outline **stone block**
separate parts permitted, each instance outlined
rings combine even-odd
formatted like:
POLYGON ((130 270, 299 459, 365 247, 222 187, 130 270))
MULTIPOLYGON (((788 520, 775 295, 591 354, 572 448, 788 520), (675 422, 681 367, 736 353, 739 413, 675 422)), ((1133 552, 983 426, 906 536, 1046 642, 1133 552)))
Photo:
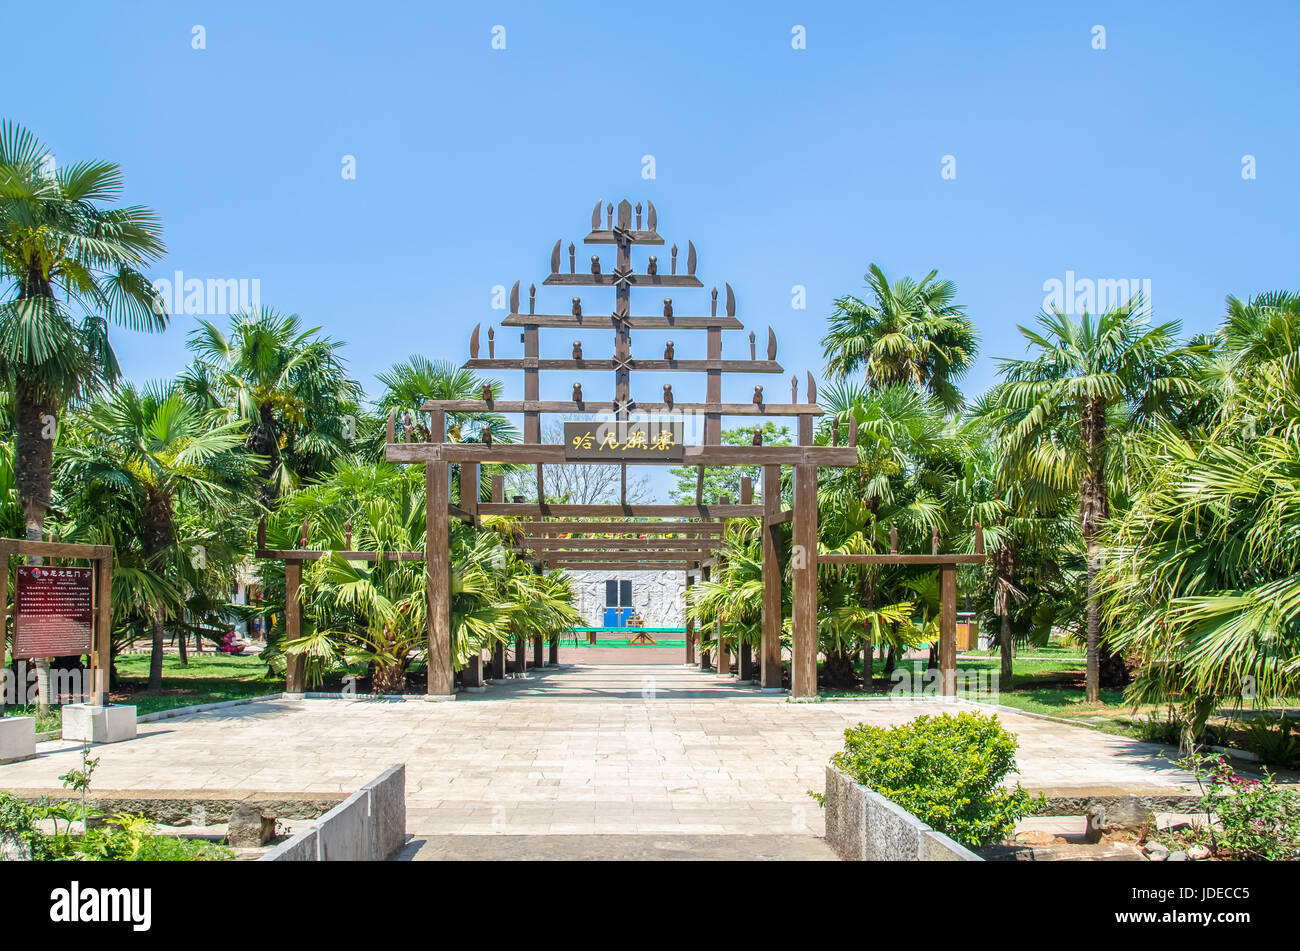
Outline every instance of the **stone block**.
POLYGON ((370 800, 370 791, 363 788, 319 818, 313 825, 317 835, 318 861, 366 861, 371 859, 370 800))
POLYGON ((258 861, 317 861, 318 854, 317 830, 313 827, 300 832, 265 854, 259 857, 258 861))
POLYGON ((371 858, 375 860, 386 860, 406 843, 405 764, 398 764, 387 770, 362 789, 369 792, 369 824, 371 840, 370 847, 371 858))
POLYGON ((240 803, 234 807, 229 818, 226 841, 228 845, 235 847, 261 847, 275 835, 275 817, 265 817, 259 807, 246 803, 240 803))
POLYGON ((0 762, 11 762, 29 758, 35 755, 35 717, 2 717, 0 721, 0 762))
POLYGON ((66 740, 88 741, 92 743, 112 743, 136 738, 137 732, 136 706, 131 705, 119 705, 69 704, 62 707, 62 738, 66 740))

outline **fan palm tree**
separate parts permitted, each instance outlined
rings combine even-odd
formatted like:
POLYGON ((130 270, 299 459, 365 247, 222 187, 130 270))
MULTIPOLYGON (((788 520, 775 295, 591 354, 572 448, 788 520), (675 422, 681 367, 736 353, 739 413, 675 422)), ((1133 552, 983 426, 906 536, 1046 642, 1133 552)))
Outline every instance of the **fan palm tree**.
MULTIPOLYGON (((66 450, 68 481, 90 487, 100 487, 131 502, 136 513, 133 522, 142 559, 141 570, 153 576, 146 586, 149 593, 182 593, 183 564, 192 564, 192 553, 178 545, 178 511, 181 505, 216 512, 234 505, 255 461, 240 451, 245 439, 245 420, 217 421, 189 401, 176 384, 138 389, 129 383, 87 407, 83 419, 91 437, 66 450)), ((146 607, 152 638, 149 693, 160 693, 165 625, 181 611, 182 603, 174 596, 156 599, 146 607)))
POLYGON ((12 391, 16 436, 15 474, 28 539, 40 541, 50 499, 55 435, 58 419, 70 403, 85 398, 120 375, 108 333, 109 322, 140 332, 162 331, 168 323, 165 307, 143 271, 165 253, 158 216, 149 209, 138 205, 113 207, 123 190, 121 167, 111 162, 87 161, 54 170, 48 149, 20 124, 0 122, 0 281, 8 284, 6 299, 0 303, 0 377, 12 391))
MULTIPOLYGON (((494 398, 498 398, 503 390, 500 381, 486 381, 472 372, 449 361, 432 361, 420 355, 413 355, 406 360, 395 364, 386 371, 377 375, 377 379, 385 388, 377 404, 384 413, 395 411, 400 414, 415 411, 427 400, 481 400, 483 387, 488 385, 494 398)), ((447 413, 447 438, 454 442, 478 442, 484 426, 490 430, 493 441, 506 443, 518 440, 518 432, 502 415, 484 412, 464 413, 447 413)))
POLYGON ((259 497, 261 504, 268 505, 295 484, 324 471, 332 460, 346 454, 356 433, 361 387, 347 376, 339 351, 342 343, 320 335, 319 328, 304 328, 299 317, 261 308, 233 315, 228 333, 202 318, 188 340, 197 364, 183 377, 186 390, 195 395, 215 393, 233 415, 248 422, 247 448, 265 460, 259 497))
POLYGON ((865 280, 874 300, 869 303, 849 294, 836 300, 827 335, 822 340, 828 373, 840 380, 861 371, 872 389, 903 383, 934 396, 948 411, 958 408, 963 401, 956 383, 972 365, 978 352, 979 334, 955 300, 956 288, 954 282, 937 280, 937 271, 931 271, 918 282, 904 276, 891 284, 879 266, 872 264, 865 280))
POLYGON ((1059 490, 1078 489, 1081 532, 1087 549, 1087 656, 1086 701, 1098 702, 1100 686, 1101 617, 1098 580, 1100 540, 1103 522, 1108 517, 1112 495, 1122 480, 1124 436, 1160 418, 1173 403, 1196 393, 1195 369, 1198 350, 1174 343, 1180 325, 1174 321, 1151 327, 1141 314, 1142 300, 1138 297, 1097 317, 1085 313, 1078 319, 1057 311, 1038 316, 1039 330, 1018 327, 1035 353, 1030 359, 999 359, 1003 381, 989 398, 999 415, 1008 459, 1003 471, 1008 480, 1028 476, 1059 490))

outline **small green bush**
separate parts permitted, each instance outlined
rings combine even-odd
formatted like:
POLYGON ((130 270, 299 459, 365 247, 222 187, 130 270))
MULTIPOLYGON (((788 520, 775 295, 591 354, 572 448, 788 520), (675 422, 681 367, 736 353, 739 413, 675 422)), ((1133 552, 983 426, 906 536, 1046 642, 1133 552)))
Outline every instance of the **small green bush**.
POLYGON ((1238 776, 1225 757, 1196 753, 1183 758, 1177 765, 1193 773, 1202 792, 1201 809, 1218 821, 1205 829, 1211 848, 1219 857, 1242 860, 1294 860, 1300 857, 1300 795, 1288 788, 1276 786, 1274 775, 1262 770, 1263 778, 1259 780, 1238 776))
POLYGON ((1144 718, 1129 721, 1130 729, 1136 739, 1146 742, 1172 746, 1178 746, 1182 743, 1183 725, 1173 718, 1164 718, 1149 715, 1144 718))
POLYGON ((1017 820, 1033 811, 1035 801, 1017 784, 1013 790, 999 785, 1007 774, 1015 770, 1016 739, 999 724, 997 717, 963 712, 957 715, 923 716, 901 726, 885 729, 863 725, 845 731, 845 750, 832 756, 832 764, 862 784, 881 794, 938 831, 968 846, 975 847, 1001 841, 1013 832, 1017 820))
POLYGON ((1293 735, 1294 724, 1285 715, 1276 721, 1266 716, 1253 717, 1243 725, 1246 732, 1246 746, 1248 750, 1258 756, 1262 762, 1278 766, 1288 766, 1300 758, 1300 744, 1293 735))

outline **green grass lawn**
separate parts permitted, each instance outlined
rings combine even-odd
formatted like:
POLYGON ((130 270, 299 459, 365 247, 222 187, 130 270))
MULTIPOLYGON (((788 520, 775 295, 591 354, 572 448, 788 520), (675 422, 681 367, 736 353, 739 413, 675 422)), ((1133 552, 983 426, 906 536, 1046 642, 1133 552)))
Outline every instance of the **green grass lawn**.
MULTIPOLYGON (((112 702, 135 705, 140 715, 181 707, 261 696, 284 691, 283 678, 267 679, 267 665, 255 655, 239 656, 190 653, 188 666, 181 666, 179 656, 165 655, 163 661, 163 694, 153 696, 146 694, 149 671, 149 655, 127 655, 116 658, 115 663, 119 676, 111 695, 112 702)), ((57 708, 47 716, 37 716, 37 733, 61 729, 61 716, 57 708)), ((35 715, 34 705, 7 707, 6 715, 35 715)))

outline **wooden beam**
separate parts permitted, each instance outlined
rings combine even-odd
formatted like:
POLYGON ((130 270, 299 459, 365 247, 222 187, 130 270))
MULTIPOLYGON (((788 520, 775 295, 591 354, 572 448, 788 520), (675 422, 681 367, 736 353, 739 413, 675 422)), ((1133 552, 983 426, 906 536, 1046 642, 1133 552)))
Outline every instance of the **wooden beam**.
POLYGON ((114 553, 112 546, 63 543, 59 542, 31 541, 20 539, 0 539, 0 555, 19 555, 33 557, 43 557, 93 560, 98 558, 112 557, 114 553))
POLYGON ((536 503, 485 503, 480 505, 480 515, 518 516, 536 518, 544 514, 565 518, 625 516, 631 518, 654 518, 658 517, 679 518, 725 518, 758 517, 763 514, 762 505, 744 506, 650 504, 634 503, 624 506, 616 504, 555 504, 547 506, 547 513, 542 513, 536 503))
POLYGON ((698 535, 721 534, 724 528, 722 523, 675 521, 653 521, 641 522, 619 521, 530 521, 519 523, 517 527, 528 533, 540 531, 551 533, 608 533, 628 535, 698 535))
MULTIPOLYGON (((784 367, 776 361, 723 359, 709 360, 632 359, 625 366, 626 370, 648 372, 693 372, 784 374, 784 367)), ((617 369, 619 365, 612 359, 587 359, 525 357, 521 358, 480 358, 467 360, 463 365, 464 369, 586 372, 592 371, 607 372, 617 369)))
POLYGON ((986 556, 977 554, 956 554, 922 555, 890 553, 886 554, 819 554, 818 559, 819 563, 830 564, 918 565, 952 566, 958 564, 967 564, 982 563, 986 556))
POLYGON ((563 562, 549 567, 554 570, 623 572, 638 571, 678 571, 685 570, 688 566, 686 562, 662 562, 650 563, 642 562, 585 562, 573 563, 563 562))
MULTIPOLYGON (((565 465, 570 464, 602 465, 621 462, 616 458, 568 458, 564 445, 452 443, 399 443, 385 445, 385 460, 396 463, 423 463, 427 461, 565 465)), ((636 459, 632 463, 638 465, 709 466, 811 465, 834 467, 857 465, 857 450, 848 447, 808 446, 774 446, 690 445, 683 447, 683 460, 636 459)))
MULTIPOLYGON (((96 592, 95 641, 92 656, 91 703, 99 705, 109 704, 112 657, 111 637, 112 619, 112 601, 113 557, 109 555, 96 560, 96 592)), ((0 612, 0 632, 3 632, 3 614, 0 612)), ((0 585, 0 600, 3 600, 3 585, 0 585)))
POLYGON ((689 539, 654 539, 529 537, 518 540, 518 544, 523 547, 551 551, 582 549, 591 549, 599 551, 626 550, 685 550, 694 551, 719 548, 723 543, 721 537, 689 539))
MULTIPOLYGON (((613 402, 589 400, 578 401, 566 400, 441 400, 425 402, 421 408, 425 413, 439 407, 446 412, 462 414, 475 413, 517 414, 524 413, 579 414, 613 414, 617 408, 613 402)), ((684 418, 702 413, 715 413, 729 416, 782 417, 823 415, 823 410, 815 404, 773 403, 759 404, 749 403, 695 402, 683 403, 641 402, 633 400, 631 408, 632 413, 684 418)))
MULTIPOLYGON (((704 284, 694 275, 632 274, 625 275, 628 283, 639 288, 668 287, 679 287, 702 288, 704 284)), ((552 273, 543 281, 543 285, 570 286, 589 286, 593 287, 614 286, 618 283, 618 277, 612 273, 593 274, 589 273, 552 273)))
POLYGON ((762 641, 760 652, 760 679, 762 687, 769 690, 782 688, 781 637, 783 627, 782 570, 780 554, 781 542, 780 516, 781 494, 781 470, 779 466, 765 466, 762 471, 764 517, 762 535, 762 569, 763 591, 761 623, 762 641))
MULTIPOLYGON (((502 326, 517 326, 534 325, 545 328, 570 328, 576 330, 609 330, 615 326, 613 316, 594 313, 575 316, 571 314, 546 315, 510 314, 501 321, 502 326)), ((664 331, 706 329, 711 326, 720 326, 724 329, 736 330, 745 328, 743 323, 734 317, 709 317, 648 315, 627 317, 627 325, 632 329, 660 330, 664 331)))
POLYGON ((604 562, 632 562, 641 561, 649 563, 674 562, 691 562, 696 552, 668 551, 566 551, 546 552, 546 560, 553 562, 568 562, 572 563, 597 561, 604 562))

